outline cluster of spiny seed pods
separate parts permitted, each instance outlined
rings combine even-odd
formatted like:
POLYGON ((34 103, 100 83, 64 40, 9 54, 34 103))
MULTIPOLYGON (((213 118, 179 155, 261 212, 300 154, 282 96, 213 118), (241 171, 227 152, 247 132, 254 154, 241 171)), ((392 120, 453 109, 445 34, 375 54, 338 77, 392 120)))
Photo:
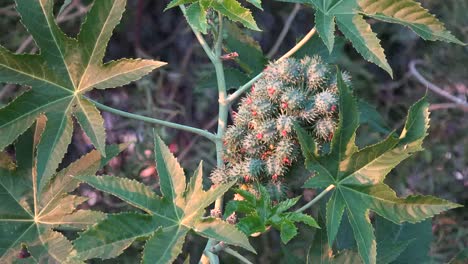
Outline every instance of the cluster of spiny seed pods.
POLYGON ((264 71, 264 76, 252 86, 251 90, 241 102, 237 112, 234 116, 234 124, 227 129, 224 139, 225 151, 225 167, 216 169, 212 174, 211 178, 214 184, 229 182, 233 180, 237 180, 248 186, 254 183, 259 183, 266 186, 273 198, 279 199, 284 191, 283 182, 284 177, 290 167, 301 156, 300 147, 293 129, 293 123, 297 122, 310 131, 314 136, 319 146, 332 140, 337 123, 338 115, 338 91, 336 79, 336 72, 319 57, 306 57, 300 60, 289 58, 269 65, 264 71))

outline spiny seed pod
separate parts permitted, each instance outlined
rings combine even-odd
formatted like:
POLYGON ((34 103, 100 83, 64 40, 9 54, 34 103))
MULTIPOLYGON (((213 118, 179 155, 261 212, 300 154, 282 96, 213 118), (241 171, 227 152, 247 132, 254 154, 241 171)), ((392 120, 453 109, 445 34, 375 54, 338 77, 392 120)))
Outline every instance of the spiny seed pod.
POLYGON ((240 148, 241 147, 240 143, 244 137, 247 133, 247 129, 245 127, 239 126, 230 126, 226 131, 224 139, 224 145, 225 145, 227 149, 235 150, 240 148))
POLYGON ((261 99, 256 101, 252 103, 251 108, 251 116, 256 119, 266 119, 271 117, 275 114, 276 110, 275 104, 274 106, 269 99, 261 99))
POLYGON ((309 90, 316 90, 321 88, 326 82, 329 77, 329 66, 323 63, 320 57, 316 56, 311 58, 309 57, 304 58, 300 63, 307 67, 306 73, 307 85, 309 90))
POLYGON ((317 136, 318 137, 325 141, 331 141, 333 137, 335 129, 336 129, 336 123, 333 119, 329 117, 324 117, 326 118, 321 119, 316 122, 315 128, 315 132, 317 136))
POLYGON ((290 88, 286 92, 285 91, 281 97, 281 110, 284 112, 296 111, 304 108, 306 102, 307 96, 303 91, 298 89, 290 88))
POLYGON ((251 113, 248 107, 244 105, 243 104, 241 108, 240 106, 234 118, 234 124, 235 126, 244 127, 248 126, 248 124, 252 117, 251 113))
POLYGON ((338 97, 336 94, 326 90, 315 95, 315 97, 314 104, 316 113, 323 115, 327 115, 332 114, 336 111, 338 101, 338 97))
POLYGON ((282 115, 280 115, 276 120, 276 128, 280 133, 282 137, 286 137, 290 136, 293 130, 293 126, 296 119, 294 116, 282 115))
POLYGON ((277 80, 281 81, 286 84, 294 84, 292 85, 299 84, 304 78, 304 73, 302 65, 296 60, 291 58, 288 58, 275 63, 270 63, 266 69, 264 73, 265 73, 265 80, 277 80))
POLYGON ((295 149, 295 145, 294 141, 288 138, 282 138, 277 144, 276 151, 275 149, 275 154, 278 158, 284 160, 282 159, 287 158, 291 160, 291 161, 295 158, 294 155, 292 155, 295 149))
POLYGON ((220 185, 229 182, 229 175, 232 175, 232 173, 230 170, 229 173, 225 167, 219 167, 217 168, 216 168, 212 171, 210 176, 211 182, 215 185, 220 185))
POLYGON ((270 143, 274 141, 278 135, 278 131, 276 129, 276 125, 274 122, 269 121, 260 123, 255 127, 254 132, 256 134, 256 138, 266 143, 270 143))
POLYGON ((301 60, 289 58, 276 63, 270 63, 264 72, 264 76, 253 85, 251 90, 241 101, 234 119, 234 125, 230 127, 225 134, 224 140, 225 146, 225 169, 213 172, 212 181, 216 183, 226 182, 235 179, 250 192, 255 193, 255 185, 260 184, 277 193, 280 198, 280 190, 284 190, 287 173, 292 164, 298 160, 301 154, 300 147, 293 128, 295 121, 314 135, 319 149, 332 138, 336 128, 339 96, 334 71, 318 57, 306 57, 301 60))
MULTIPOLYGON (((328 90, 334 93, 338 93, 338 89, 336 75, 334 76, 332 75, 329 82, 328 86, 328 90)), ((341 73, 343 81, 347 86, 351 87, 352 85, 351 81, 351 77, 349 73, 343 71, 341 73)))
POLYGON ((305 123, 311 123, 315 120, 316 120, 319 114, 316 110, 315 107, 315 102, 313 101, 309 102, 308 101, 308 105, 304 108, 304 110, 299 113, 299 116, 301 120, 305 121, 305 123))
POLYGON ((258 134, 249 134, 243 139, 242 144, 243 148, 247 156, 252 157, 253 157, 257 156, 261 154, 265 148, 265 146, 261 143, 261 139, 258 138, 258 134))
POLYGON ((266 98, 270 99, 270 101, 278 103, 280 102, 281 96, 280 96, 284 91, 286 87, 285 86, 281 81, 274 81, 267 82, 263 79, 261 86, 261 87, 263 87, 262 93, 263 92, 262 96, 266 98))
POLYGON ((265 168, 265 162, 259 159, 253 159, 251 158, 247 160, 249 174, 255 177, 259 177, 264 170, 265 168))
POLYGON ((283 175, 286 171, 286 167, 282 159, 277 157, 275 154, 274 156, 270 156, 266 161, 266 167, 267 171, 270 176, 270 180, 277 181, 279 177, 283 175))

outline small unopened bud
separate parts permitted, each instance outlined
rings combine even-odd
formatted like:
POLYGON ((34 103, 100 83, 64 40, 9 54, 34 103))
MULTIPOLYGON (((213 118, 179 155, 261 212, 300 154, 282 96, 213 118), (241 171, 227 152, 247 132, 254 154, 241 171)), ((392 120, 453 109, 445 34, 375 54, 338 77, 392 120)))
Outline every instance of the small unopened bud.
POLYGON ((21 248, 19 254, 18 252, 17 258, 21 259, 25 259, 30 257, 31 255, 27 248, 28 247, 24 244, 21 244, 21 248))
POLYGON ((239 55, 237 52, 230 52, 232 53, 225 54, 220 57, 222 61, 223 60, 231 60, 240 56, 239 55))
POLYGON ((211 217, 217 218, 221 218, 222 214, 221 210, 216 208, 214 210, 213 208, 210 212, 211 217))
POLYGON ((230 224, 235 225, 237 222, 237 217, 235 212, 233 213, 229 216, 226 218, 226 222, 228 222, 230 224))

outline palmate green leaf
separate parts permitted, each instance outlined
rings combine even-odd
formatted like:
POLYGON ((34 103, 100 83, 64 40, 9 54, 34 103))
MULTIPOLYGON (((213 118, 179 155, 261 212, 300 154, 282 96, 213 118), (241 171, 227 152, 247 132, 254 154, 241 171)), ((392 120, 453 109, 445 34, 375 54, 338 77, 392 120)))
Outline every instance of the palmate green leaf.
POLYGON ((207 18, 207 10, 200 2, 196 2, 196 3, 191 4, 186 10, 185 16, 189 24, 195 29, 203 33, 203 34, 207 34, 208 25, 207 18))
POLYGON ((465 45, 448 31, 442 23, 419 3, 414 0, 276 0, 278 1, 300 3, 311 5, 316 9, 315 20, 316 27, 319 34, 330 51, 333 49, 335 24, 350 41, 357 51, 367 60, 377 65, 392 75, 392 71, 387 61, 379 40, 368 24, 364 19, 364 16, 369 17, 385 22, 401 24, 408 27, 425 40, 438 40, 456 44, 465 45))
POLYGON ((261 0, 245 0, 250 3, 256 7, 262 10, 263 10, 261 0))
POLYGON ((377 111, 375 107, 368 103, 363 100, 359 100, 358 103, 358 107, 360 114, 359 116, 360 124, 366 124, 374 131, 386 134, 390 132, 390 128, 388 127, 380 113, 377 111))
POLYGON ((377 262, 382 264, 391 263, 395 264, 412 263, 430 263, 430 258, 429 253, 431 244, 433 239, 431 219, 415 224, 403 223, 405 224, 398 225, 381 217, 377 216, 375 219, 375 225, 377 244, 377 262))
POLYGON ((397 165, 412 154, 422 149, 422 143, 427 133, 429 119, 428 104, 424 97, 410 108, 405 126, 399 137, 393 132, 382 142, 358 150, 354 142, 359 122, 357 103, 350 91, 343 81, 339 71, 337 76, 340 95, 339 110, 339 123, 331 144, 331 151, 321 157, 314 153, 314 145, 307 138, 307 134, 303 129, 296 127, 301 145, 306 157, 306 168, 317 174, 305 182, 304 188, 323 188, 333 184, 335 188, 326 207, 326 221, 328 240, 331 247, 335 239, 345 211, 351 225, 358 248, 359 253, 364 263, 376 263, 376 242, 373 228, 369 218, 369 211, 373 211, 379 215, 397 224, 405 222, 416 223, 446 210, 457 207, 458 205, 435 197, 415 195, 400 199, 391 188, 383 183, 386 175, 397 165))
POLYGON ((236 0, 224 0, 222 1, 211 1, 211 7, 215 10, 219 12, 231 20, 235 22, 239 22, 248 28, 253 30, 260 31, 254 19, 250 10, 244 7, 236 0))
POLYGON ((115 215, 109 215, 107 219, 81 234, 79 238, 74 241, 74 245, 78 253, 78 257, 83 259, 94 258, 108 259, 120 254, 138 238, 146 238, 147 240, 143 254, 143 263, 172 263, 181 252, 187 233, 192 230, 199 235, 221 241, 231 245, 240 246, 250 251, 255 252, 245 235, 232 225, 217 219, 202 219, 206 208, 229 189, 233 184, 223 185, 204 191, 202 181, 202 168, 201 164, 188 183, 183 170, 177 160, 160 138, 156 136, 155 141, 156 160, 160 182, 160 190, 163 196, 158 196, 153 190, 139 182, 122 178, 107 176, 81 176, 76 178, 98 189, 116 196, 147 213, 127 213, 115 215), (124 229, 124 232, 115 232, 116 229, 124 229))
POLYGON ((0 229, 0 263, 25 263, 17 257, 24 244, 31 256, 27 259, 28 263, 82 263, 80 259, 70 259, 76 252, 71 243, 61 232, 53 231, 61 228, 82 230, 106 217, 103 213, 76 209, 77 206, 88 199, 68 194, 78 186, 79 182, 71 176, 93 174, 113 157, 121 151, 124 147, 110 146, 106 148, 106 158, 102 158, 100 151, 94 150, 84 156, 56 174, 43 190, 43 192, 39 192, 35 179, 37 174, 36 161, 33 157, 40 135, 44 129, 46 119, 40 118, 37 122, 35 134, 30 130, 20 137, 20 141, 15 145, 18 167, 9 170, 0 167, 0 229))
POLYGON ((235 212, 245 215, 239 221, 237 225, 246 235, 251 235, 258 232, 265 232, 271 226, 280 231, 280 236, 283 243, 286 244, 298 234, 297 230, 296 223, 303 223, 311 227, 320 228, 314 218, 308 215, 298 212, 286 212, 298 202, 300 197, 285 200, 273 206, 269 192, 262 186, 258 186, 258 190, 262 194, 257 197, 247 191, 239 189, 235 191, 245 199, 243 200, 233 200, 228 203, 223 216, 227 217, 235 212))
POLYGON ((324 264, 362 264, 362 261, 358 253, 352 250, 343 250, 337 253, 338 254, 333 254, 333 250, 329 246, 327 242, 327 237, 326 233, 324 229, 319 229, 315 232, 313 241, 309 249, 305 263, 308 264, 313 264, 317 263, 324 264))
POLYGON ((38 147, 38 159, 37 178, 40 190, 48 181, 50 176, 54 174, 70 143, 73 130, 72 116, 75 117, 96 148, 105 156, 105 134, 102 117, 99 112, 89 100, 85 98, 84 94, 94 88, 99 89, 111 88, 124 85, 136 80, 164 64, 158 61, 124 59, 103 64, 103 58, 113 30, 120 21, 126 5, 126 0, 104 0, 96 1, 88 14, 77 39, 70 38, 63 33, 57 25, 53 16, 54 0, 17 0, 17 10, 21 17, 21 21, 32 36, 40 49, 40 54, 14 54, 0 46, 0 82, 12 83, 30 86, 29 90, 0 110, 0 149, 3 149, 31 126, 38 116, 45 113, 48 121, 42 140, 38 147))
POLYGON ((264 54, 259 43, 251 36, 242 31, 243 30, 233 23, 227 23, 225 32, 226 31, 227 35, 224 41, 224 47, 226 50, 226 52, 237 52, 238 56, 235 60, 239 65, 241 69, 245 72, 248 77, 252 78, 264 70, 265 66, 268 64, 268 60, 264 54))
MULTIPOLYGON (((236 0, 225 0, 221 1, 205 0, 173 0, 168 5, 165 10, 186 4, 190 4, 185 13, 188 21, 193 27, 201 32, 206 34, 207 24, 207 20, 206 15, 208 10, 211 9, 220 13, 232 21, 242 23, 244 26, 253 30, 260 31, 254 19, 250 10, 244 7, 236 0)), ((261 0, 249 0, 248 2, 261 9, 261 0)))

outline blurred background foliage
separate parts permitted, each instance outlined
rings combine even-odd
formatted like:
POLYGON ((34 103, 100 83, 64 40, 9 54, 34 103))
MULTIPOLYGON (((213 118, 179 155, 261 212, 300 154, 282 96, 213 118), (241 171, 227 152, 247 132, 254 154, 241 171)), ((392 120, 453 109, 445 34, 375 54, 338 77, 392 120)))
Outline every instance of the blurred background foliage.
MULTIPOLYGON (((427 92, 432 106, 430 134, 425 141, 425 150, 399 166, 387 177, 387 181, 402 195, 416 193, 431 194, 462 204, 467 204, 468 196, 468 109, 458 106, 430 91, 414 77, 409 67, 411 61, 422 60, 417 69, 429 81, 455 96, 466 100, 468 93, 468 48, 441 42, 426 42, 404 27, 371 21, 372 26, 382 40, 389 61, 394 71, 394 80, 376 66, 365 62, 348 44, 339 46, 333 55, 334 62, 351 74, 356 95, 374 106, 391 129, 400 129, 408 107, 427 92)), ((150 57, 169 62, 168 66, 129 86, 108 91, 94 91, 89 96, 110 106, 127 111, 214 131, 217 119, 217 92, 212 80, 212 67, 178 9, 162 12, 168 1, 155 0, 130 0, 122 23, 117 29, 109 45, 106 60, 122 57, 150 57)), ((107 174, 124 175, 157 187, 158 181, 153 159, 151 126, 103 112, 109 143, 134 142, 122 155, 112 160, 105 170, 107 174)), ((259 48, 273 59, 284 53, 312 27, 313 10, 289 4, 263 0, 264 12, 254 9, 254 16, 263 32, 248 32, 259 43, 259 48), (288 18, 292 22, 278 50, 272 49, 288 18)), ((465 207, 436 216, 432 221, 432 243, 430 247, 430 262, 445 263, 468 246, 468 213, 465 207)), ((272 263, 280 259, 285 263, 296 263, 307 258, 314 232, 304 227, 300 236, 285 246, 281 244, 278 233, 269 232, 252 240, 260 254, 255 257, 258 263, 272 263)), ((213 143, 184 132, 158 127, 160 133, 186 169, 193 170, 201 158, 205 161, 206 176, 216 164, 213 143)), ((37 52, 35 45, 22 25, 14 9, 14 0, 0 0, 0 45, 19 52, 37 52)), ((464 42, 468 42, 468 0, 422 0, 421 3, 445 23, 448 29, 464 42)), ((59 16, 62 28, 71 35, 75 35, 91 0, 74 0, 59 16)), ((79 192, 92 198, 84 206, 113 212, 123 209, 134 210, 115 198, 82 186, 79 192)), ((77 130, 62 167, 91 149, 91 144, 81 131, 77 130)), ((362 145, 375 142, 385 135, 373 124, 360 127, 358 142, 362 145)), ((0 91, 0 107, 9 102, 26 88, 2 84, 0 91)), ((142 246, 136 243, 118 259, 104 263, 133 263, 142 246)), ((186 243, 186 252, 193 256, 200 256, 204 241, 190 239, 191 244, 186 243)), ((296 186, 290 186, 290 196, 303 194, 303 202, 310 200, 315 192, 311 190, 301 190, 299 180, 296 186)), ((230 73, 233 86, 242 84, 246 79, 234 71, 230 73)), ((237 67, 236 63, 229 61, 225 65, 237 67)), ((237 51, 228 46, 226 52, 237 51)), ((58 12, 62 1, 57 1, 58 12)), ((227 264, 234 261, 226 257, 227 264)), ((311 41, 320 41, 317 37, 311 41)))

